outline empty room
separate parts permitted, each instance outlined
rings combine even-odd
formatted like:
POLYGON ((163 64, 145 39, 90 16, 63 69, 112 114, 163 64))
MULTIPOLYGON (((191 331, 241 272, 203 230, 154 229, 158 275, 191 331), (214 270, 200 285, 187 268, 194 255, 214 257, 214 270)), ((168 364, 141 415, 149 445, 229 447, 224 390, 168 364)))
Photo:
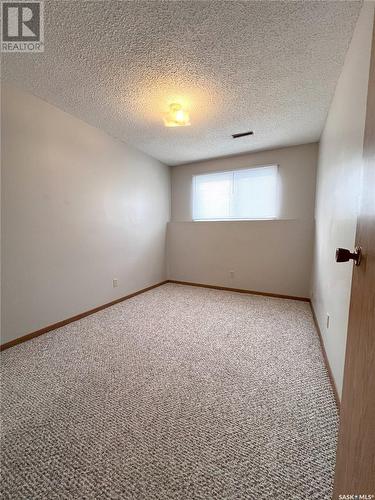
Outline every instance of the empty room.
POLYGON ((1 374, 0 497, 5 500, 269 500, 375 500, 375 1, 253 0, 5 0, 1 2, 1 374))

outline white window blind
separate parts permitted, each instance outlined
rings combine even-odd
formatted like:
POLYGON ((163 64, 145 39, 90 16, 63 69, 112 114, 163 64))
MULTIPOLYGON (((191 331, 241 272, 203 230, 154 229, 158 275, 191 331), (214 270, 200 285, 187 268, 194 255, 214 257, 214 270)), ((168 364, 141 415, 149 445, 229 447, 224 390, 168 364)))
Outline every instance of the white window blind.
POLYGON ((230 220, 253 219, 268 219, 277 217, 278 203, 277 204, 278 166, 272 166, 258 167, 238 170, 197 175, 193 177, 193 220, 230 220))

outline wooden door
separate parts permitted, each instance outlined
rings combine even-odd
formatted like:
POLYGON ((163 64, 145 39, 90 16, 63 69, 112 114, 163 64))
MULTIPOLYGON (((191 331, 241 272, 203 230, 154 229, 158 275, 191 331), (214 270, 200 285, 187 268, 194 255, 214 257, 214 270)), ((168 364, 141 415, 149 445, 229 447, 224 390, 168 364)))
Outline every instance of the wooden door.
POLYGON ((361 264, 353 267, 353 275, 343 387, 334 489, 333 500, 338 500, 341 495, 358 495, 358 498, 375 498, 375 28, 373 36, 364 143, 364 169, 361 207, 357 225, 356 244, 362 248, 363 256, 361 264))

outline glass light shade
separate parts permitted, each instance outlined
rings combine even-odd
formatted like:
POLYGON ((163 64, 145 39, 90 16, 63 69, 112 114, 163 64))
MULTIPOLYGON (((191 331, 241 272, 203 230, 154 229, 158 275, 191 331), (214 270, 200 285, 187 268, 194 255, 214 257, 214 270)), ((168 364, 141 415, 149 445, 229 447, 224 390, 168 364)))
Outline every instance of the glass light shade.
POLYGON ((169 107, 169 112, 165 115, 164 119, 164 123, 166 127, 189 126, 190 124, 190 120, 189 113, 183 109, 181 104, 176 103, 172 103, 169 107))

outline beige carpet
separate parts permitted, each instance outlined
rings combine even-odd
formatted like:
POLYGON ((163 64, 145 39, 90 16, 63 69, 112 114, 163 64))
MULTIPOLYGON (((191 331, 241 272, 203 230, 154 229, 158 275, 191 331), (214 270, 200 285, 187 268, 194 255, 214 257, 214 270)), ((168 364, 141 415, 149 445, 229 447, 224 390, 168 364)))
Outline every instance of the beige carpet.
POLYGON ((308 303, 168 284, 2 353, 2 413, 1 494, 3 499, 179 499, 237 499, 320 500, 331 497, 338 417, 308 303))

